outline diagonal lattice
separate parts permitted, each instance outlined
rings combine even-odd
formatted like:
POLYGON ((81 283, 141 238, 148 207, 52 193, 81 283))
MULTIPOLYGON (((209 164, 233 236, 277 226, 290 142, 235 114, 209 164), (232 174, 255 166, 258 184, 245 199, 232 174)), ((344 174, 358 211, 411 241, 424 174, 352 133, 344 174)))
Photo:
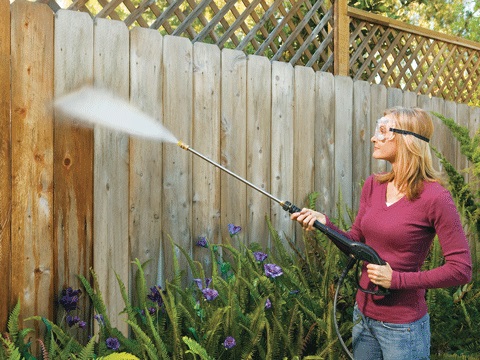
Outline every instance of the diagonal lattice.
MULTIPOLYGON (((304 65, 312 67, 316 70, 333 71, 333 14, 331 0, 312 1, 308 0, 222 0, 161 0, 157 1, 147 0, 101 0, 97 2, 86 0, 74 0, 68 9, 88 12, 93 16, 124 21, 129 26, 140 26, 159 30, 162 34, 187 37, 194 42, 198 41, 215 44, 222 48, 238 49, 250 54, 266 56, 270 59, 289 62, 293 65, 304 65)), ((55 0, 50 0, 50 6, 55 10, 59 8, 55 0)))
POLYGON ((410 33, 389 27, 379 25, 362 20, 352 19, 350 26, 350 75, 354 78, 398 88, 423 94, 428 94, 461 103, 468 103, 478 91, 480 83, 480 51, 456 44, 410 33))

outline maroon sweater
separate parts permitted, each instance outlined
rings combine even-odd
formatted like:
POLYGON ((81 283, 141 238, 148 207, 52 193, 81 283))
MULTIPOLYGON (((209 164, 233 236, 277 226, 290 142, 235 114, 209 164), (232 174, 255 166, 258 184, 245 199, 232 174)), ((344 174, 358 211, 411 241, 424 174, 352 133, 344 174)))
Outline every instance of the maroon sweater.
MULTIPOLYGON (((456 207, 448 190, 435 182, 425 182, 423 191, 418 199, 409 202, 405 197, 390 206, 386 206, 386 195, 387 183, 379 184, 372 175, 366 181, 363 187, 358 214, 349 232, 339 231, 354 241, 362 241, 377 251, 381 258, 390 264, 393 270, 390 294, 383 297, 358 291, 356 298, 359 308, 366 316, 378 320, 393 323, 408 323, 418 320, 428 312, 425 297, 425 289, 457 286, 471 281, 472 266, 469 246, 456 207), (439 239, 445 260, 444 264, 432 270, 420 271, 436 233, 439 239)), ((371 288, 373 284, 369 282, 364 263, 360 284, 364 288, 371 288)), ((327 217, 327 226, 337 229, 327 217)))

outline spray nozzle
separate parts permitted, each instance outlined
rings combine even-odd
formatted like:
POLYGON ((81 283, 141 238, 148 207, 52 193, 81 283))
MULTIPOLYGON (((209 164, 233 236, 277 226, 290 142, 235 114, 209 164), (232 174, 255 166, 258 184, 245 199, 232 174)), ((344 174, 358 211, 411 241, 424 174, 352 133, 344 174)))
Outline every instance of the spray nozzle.
POLYGON ((181 141, 178 141, 177 144, 179 147, 185 150, 188 150, 189 149, 189 145, 186 144, 181 141))

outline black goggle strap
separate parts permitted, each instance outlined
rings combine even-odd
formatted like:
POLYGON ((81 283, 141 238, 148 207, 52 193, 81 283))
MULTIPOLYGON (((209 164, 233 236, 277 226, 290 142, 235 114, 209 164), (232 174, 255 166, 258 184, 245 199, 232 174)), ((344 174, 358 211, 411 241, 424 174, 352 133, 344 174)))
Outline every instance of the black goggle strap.
POLYGON ((389 130, 396 133, 407 135, 412 135, 428 143, 430 140, 428 138, 418 134, 410 131, 393 128, 390 128, 389 130))

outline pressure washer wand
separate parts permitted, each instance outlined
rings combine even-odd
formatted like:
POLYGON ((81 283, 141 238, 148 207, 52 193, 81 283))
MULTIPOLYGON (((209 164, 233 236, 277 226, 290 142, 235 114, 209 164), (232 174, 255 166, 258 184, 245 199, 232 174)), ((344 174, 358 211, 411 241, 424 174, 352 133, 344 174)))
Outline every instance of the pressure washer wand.
MULTIPOLYGON (((386 265, 385 261, 377 254, 375 250, 364 243, 353 241, 341 234, 316 220, 314 224, 314 227, 329 237, 342 252, 356 260, 366 261, 370 263, 381 265, 386 265)), ((282 201, 266 191, 260 188, 226 168, 193 149, 190 146, 180 141, 176 144, 183 149, 189 151, 242 182, 254 189, 265 195, 282 206, 282 208, 290 213, 294 213, 302 210, 288 201, 282 201)))

